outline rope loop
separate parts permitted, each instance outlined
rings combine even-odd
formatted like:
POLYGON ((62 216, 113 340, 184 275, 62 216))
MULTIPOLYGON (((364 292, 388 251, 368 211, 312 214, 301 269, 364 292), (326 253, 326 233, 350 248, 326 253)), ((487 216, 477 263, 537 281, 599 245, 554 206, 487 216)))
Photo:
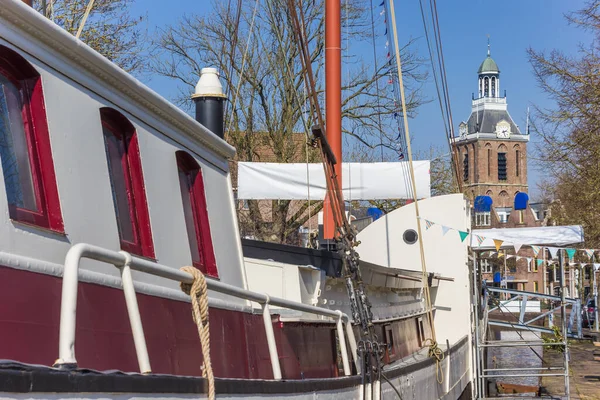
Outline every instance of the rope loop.
POLYGON ((443 383, 442 369, 441 362, 445 359, 445 355, 442 349, 440 348, 435 340, 431 338, 427 338, 423 343, 425 346, 429 342, 428 356, 435 358, 436 362, 436 378, 439 384, 443 383))
POLYGON ((181 267, 181 271, 188 273, 194 278, 191 284, 182 282, 180 285, 182 291, 191 297, 193 319, 197 326, 199 336, 201 344, 204 361, 201 367, 202 372, 202 376, 206 378, 208 382, 208 400, 215 400, 214 375, 212 369, 210 354, 209 308, 208 305, 208 291, 205 277, 199 269, 191 266, 181 267))

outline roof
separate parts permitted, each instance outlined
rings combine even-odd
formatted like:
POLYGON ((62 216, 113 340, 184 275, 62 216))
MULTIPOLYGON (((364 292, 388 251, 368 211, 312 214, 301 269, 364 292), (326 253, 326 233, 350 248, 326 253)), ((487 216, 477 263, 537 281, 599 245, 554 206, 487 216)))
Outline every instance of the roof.
POLYGON ((164 135, 180 143, 182 139, 176 133, 183 134, 195 144, 211 150, 224 162, 235 155, 235 149, 187 114, 78 39, 21 1, 3 1, 0 10, 1 26, 9 26, 2 34, 2 39, 57 71, 66 71, 69 79, 83 86, 156 129, 164 135))
POLYGON ((500 72, 498 67, 495 61, 488 55, 486 58, 479 67, 478 74, 487 73, 498 73, 500 72))
POLYGON ((485 133, 495 133, 497 123, 503 120, 509 122, 512 134, 521 134, 519 129, 510 116, 507 110, 496 110, 485 109, 472 112, 467 122, 469 134, 478 132, 485 133))

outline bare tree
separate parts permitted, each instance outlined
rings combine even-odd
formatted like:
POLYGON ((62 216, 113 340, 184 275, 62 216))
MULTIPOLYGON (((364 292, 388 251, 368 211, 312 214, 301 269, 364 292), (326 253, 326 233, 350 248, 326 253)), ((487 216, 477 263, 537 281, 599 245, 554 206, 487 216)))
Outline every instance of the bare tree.
POLYGON ((541 136, 542 141, 537 150, 537 159, 542 167, 548 174, 546 182, 542 185, 545 192, 554 198, 551 209, 553 219, 560 224, 580 224, 584 227, 586 238, 586 246, 600 246, 600 161, 600 89, 600 59, 598 55, 600 50, 600 0, 586 2, 584 9, 567 16, 568 21, 593 35, 593 41, 588 45, 579 45, 578 56, 568 56, 557 49, 547 53, 529 49, 528 53, 535 77, 539 85, 556 104, 553 108, 537 108, 533 128, 541 136))
MULTIPOLYGON (((162 56, 152 65, 155 72, 179 82, 180 93, 175 102, 188 110, 192 107, 189 98, 203 66, 215 66, 219 69, 231 105, 225 116, 226 140, 237 148, 237 160, 288 162, 318 161, 318 154, 311 150, 307 153, 304 143, 294 139, 298 133, 307 133, 312 123, 293 25, 285 2, 270 0, 248 1, 235 0, 228 2, 213 2, 213 12, 204 16, 186 15, 176 25, 165 28, 157 43, 157 52, 162 56)), ((388 60, 379 60, 377 70, 358 53, 350 53, 351 49, 343 49, 346 69, 343 74, 343 132, 370 148, 378 146, 394 147, 395 135, 379 135, 392 131, 384 126, 398 110, 394 107, 393 94, 390 90, 377 90, 377 81, 387 81, 392 72, 388 60), (378 123, 381 115, 384 122, 378 123)), ((321 202, 304 203, 298 208, 288 201, 271 202, 269 212, 260 209, 259 202, 249 200, 246 218, 259 239, 286 242, 292 233, 308 219, 309 214, 314 215, 322 206, 321 202)), ((310 51, 319 97, 322 102, 324 95, 324 0, 299 1, 305 20, 305 33, 310 51)), ((371 39, 369 10, 363 1, 350 0, 344 11, 344 43, 357 44, 371 39)), ((420 72, 421 61, 405 46, 402 54, 407 73, 407 81, 417 89, 423 76, 420 72)), ((414 112, 422 101, 416 90, 411 90, 407 112, 414 112)))
MULTIPOLYGON (((92 48, 128 72, 140 72, 145 66, 144 47, 145 39, 140 24, 144 17, 134 17, 129 12, 129 7, 136 0, 95 0, 81 35, 80 39, 92 48)), ((41 12, 71 34, 75 35, 83 19, 89 0, 37 0, 34 5, 37 10, 41 12)))

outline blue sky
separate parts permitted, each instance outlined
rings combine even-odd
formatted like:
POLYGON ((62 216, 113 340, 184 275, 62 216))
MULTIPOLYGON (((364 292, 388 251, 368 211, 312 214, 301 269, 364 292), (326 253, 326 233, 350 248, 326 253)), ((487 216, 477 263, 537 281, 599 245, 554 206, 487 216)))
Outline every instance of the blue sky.
MULTIPOLYGON (((471 93, 476 90, 477 78, 476 70, 487 54, 487 34, 490 34, 492 56, 498 64, 501 71, 501 91, 506 90, 510 114, 524 131, 527 107, 533 104, 544 107, 552 106, 535 83, 525 50, 530 46, 537 50, 559 49, 569 54, 576 54, 578 44, 589 40, 586 33, 567 24, 563 14, 582 8, 584 0, 438 0, 437 2, 452 109, 456 130, 459 122, 468 118, 471 105, 471 93)), ((147 14, 147 28, 151 34, 158 28, 174 23, 186 13, 204 14, 211 12, 213 0, 138 0, 133 7, 133 13, 147 14)), ((424 95, 432 101, 421 107, 417 116, 409 122, 415 150, 425 151, 432 145, 439 147, 445 146, 445 137, 433 79, 424 85, 424 95)), ((424 58, 428 56, 418 0, 396 0, 396 12, 400 41, 405 41, 410 37, 417 38, 416 49, 424 58)), ((176 94, 175 81, 150 76, 144 78, 145 83, 167 98, 171 98, 176 94)), ((531 159, 536 136, 532 135, 529 152, 529 178, 530 192, 533 201, 537 193, 536 186, 542 175, 531 159)), ((381 46, 377 51, 385 55, 385 39, 382 35, 377 39, 381 46)), ((374 0, 376 6, 382 1, 374 0)))

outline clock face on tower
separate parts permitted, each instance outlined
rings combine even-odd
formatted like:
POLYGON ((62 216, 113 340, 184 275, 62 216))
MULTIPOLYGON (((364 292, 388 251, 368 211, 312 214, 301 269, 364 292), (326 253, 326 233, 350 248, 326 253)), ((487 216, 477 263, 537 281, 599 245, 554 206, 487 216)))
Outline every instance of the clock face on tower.
POLYGON ((467 124, 463 122, 459 125, 459 128, 460 136, 464 138, 467 134, 467 124))
POLYGON ((498 138, 502 138, 507 139, 509 138, 511 133, 511 129, 510 125, 507 121, 503 120, 496 125, 496 134, 498 138))

